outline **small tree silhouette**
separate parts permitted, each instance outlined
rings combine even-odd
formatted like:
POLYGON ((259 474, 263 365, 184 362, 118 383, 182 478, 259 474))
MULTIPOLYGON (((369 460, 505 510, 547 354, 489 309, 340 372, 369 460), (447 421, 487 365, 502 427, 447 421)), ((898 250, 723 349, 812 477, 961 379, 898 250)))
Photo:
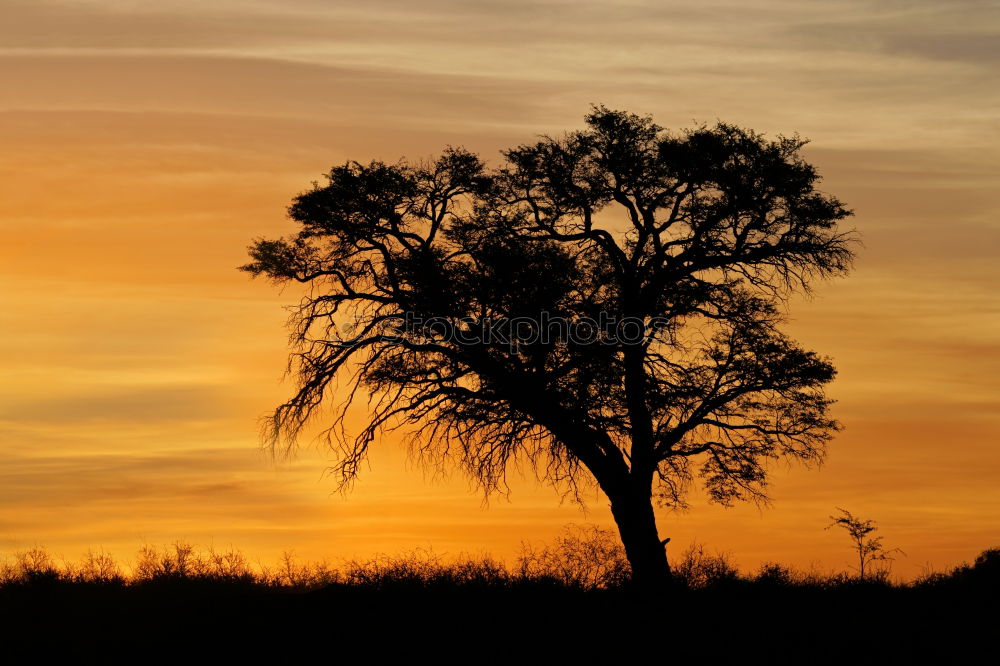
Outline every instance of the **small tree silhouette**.
MULTIPOLYGON (((833 521, 826 529, 838 526, 848 531, 858 555, 858 570, 860 579, 866 579, 871 570, 872 563, 879 561, 890 562, 895 559, 892 555, 896 553, 905 554, 901 549, 897 548, 886 550, 882 543, 882 536, 871 536, 878 528, 874 521, 869 519, 863 520, 845 509, 837 507, 841 514, 840 516, 829 516, 833 521)), ((883 577, 888 573, 888 566, 874 573, 876 578, 883 577)))

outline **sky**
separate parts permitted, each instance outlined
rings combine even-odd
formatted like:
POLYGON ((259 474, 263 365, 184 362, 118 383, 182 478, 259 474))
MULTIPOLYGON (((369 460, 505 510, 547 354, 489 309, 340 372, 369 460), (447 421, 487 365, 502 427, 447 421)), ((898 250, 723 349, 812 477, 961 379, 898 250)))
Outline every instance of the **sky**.
POLYGON ((811 140, 803 152, 824 177, 821 188, 846 202, 864 242, 854 272, 791 304, 789 329, 804 345, 833 358, 840 374, 829 390, 843 425, 819 471, 778 465, 772 473, 772 506, 710 507, 697 493, 688 512, 660 512, 660 525, 675 557, 693 542, 724 553, 749 570, 768 560, 825 571, 846 569, 852 560, 846 536, 824 529, 838 506, 877 521, 886 544, 905 550, 893 570, 904 578, 946 569, 1000 543, 1000 118, 1000 5, 972 0, 668 1, 401 2, 110 0, 0 0, 0 523, 0 553, 40 545, 69 560, 100 547, 126 560, 139 546, 183 539, 205 546, 233 546, 265 562, 288 550, 306 559, 362 557, 426 547, 445 555, 486 552, 512 559, 522 544, 548 541, 570 522, 612 525, 605 501, 591 496, 585 511, 515 471, 510 496, 484 501, 461 476, 434 477, 414 464, 392 436, 381 442, 352 491, 339 495, 327 473, 332 453, 306 440, 292 458, 273 460, 259 448, 258 420, 293 390, 282 378, 287 352, 286 310, 298 297, 237 272, 252 238, 290 233, 286 204, 332 166, 347 160, 422 158, 461 144, 494 162, 503 148, 580 127, 591 103, 650 115, 672 130, 722 120, 774 135, 796 133, 811 140))

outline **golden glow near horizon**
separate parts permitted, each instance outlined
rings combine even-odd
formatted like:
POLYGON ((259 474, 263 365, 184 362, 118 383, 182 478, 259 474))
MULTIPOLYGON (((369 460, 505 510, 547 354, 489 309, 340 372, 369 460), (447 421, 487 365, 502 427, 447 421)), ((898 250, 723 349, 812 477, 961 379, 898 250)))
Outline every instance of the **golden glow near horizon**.
POLYGON ((833 443, 823 470, 775 469, 772 508, 706 506, 696 495, 689 513, 662 515, 662 531, 679 551, 694 540, 728 552, 747 569, 767 560, 844 569, 851 559, 843 536, 822 530, 837 505, 878 521, 887 543, 908 552, 894 570, 906 576, 970 559, 1000 539, 1000 298, 1000 201, 995 190, 1000 172, 1000 9, 992 2, 954 1, 800 3, 782 0, 674 2, 371 2, 347 8, 313 0, 236 2, 0 0, 0 220, 4 233, 0 253, 0 553, 41 543, 72 560, 94 545, 128 558, 143 541, 233 545, 265 560, 288 548, 307 558, 361 556, 416 547, 513 555, 521 541, 548 539, 568 522, 610 522, 603 502, 592 500, 587 514, 515 473, 511 498, 483 503, 462 478, 431 479, 410 464, 394 441, 385 442, 350 495, 334 495, 325 451, 306 447, 293 461, 274 463, 258 451, 256 419, 289 393, 279 381, 286 356, 283 305, 297 299, 236 272, 251 237, 285 233, 284 206, 332 165, 347 159, 419 159, 456 143, 493 158, 503 147, 579 126, 591 102, 652 115, 673 129, 719 118, 771 134, 797 132, 813 140, 805 154, 824 174, 823 188, 852 206, 865 241, 855 273, 792 305, 790 330, 805 344, 834 358, 841 375, 830 389, 846 429, 833 443))

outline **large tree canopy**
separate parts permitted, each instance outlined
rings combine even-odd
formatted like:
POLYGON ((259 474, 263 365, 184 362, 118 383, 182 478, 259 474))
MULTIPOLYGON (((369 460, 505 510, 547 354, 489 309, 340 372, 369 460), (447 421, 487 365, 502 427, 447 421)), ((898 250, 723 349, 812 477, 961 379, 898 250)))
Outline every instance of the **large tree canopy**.
POLYGON ((268 421, 270 443, 291 442, 344 375, 353 378, 350 395, 371 397, 369 425, 350 438, 334 423, 328 431, 339 447, 339 471, 345 481, 354 477, 370 446, 384 429, 405 426, 426 459, 458 461, 489 492, 503 487, 504 471, 515 460, 529 461, 546 479, 571 490, 594 481, 608 497, 637 580, 670 575, 653 516, 652 500, 676 506, 697 477, 715 502, 766 498, 767 462, 784 456, 818 463, 836 425, 823 389, 836 373, 829 360, 801 347, 780 332, 786 297, 809 288, 814 279, 846 272, 852 260, 852 235, 836 226, 851 213, 835 198, 817 191, 818 172, 800 157, 803 139, 769 138, 725 123, 671 134, 646 117, 596 106, 586 118, 586 129, 505 151, 503 163, 491 169, 472 153, 450 148, 431 164, 345 163, 293 201, 288 213, 302 228, 294 237, 254 242, 245 271, 281 282, 298 281, 309 286, 292 319, 297 392, 268 421))

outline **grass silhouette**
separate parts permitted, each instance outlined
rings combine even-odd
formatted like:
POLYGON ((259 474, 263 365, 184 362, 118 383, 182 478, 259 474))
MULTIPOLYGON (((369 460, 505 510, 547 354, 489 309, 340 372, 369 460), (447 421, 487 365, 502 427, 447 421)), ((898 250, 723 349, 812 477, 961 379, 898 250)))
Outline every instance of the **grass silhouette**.
POLYGON ((974 562, 908 582, 844 573, 801 572, 773 562, 743 573, 723 554, 712 554, 696 544, 674 560, 675 585, 653 598, 629 587, 628 563, 612 531, 576 526, 545 546, 524 546, 512 565, 486 556, 446 558, 426 549, 337 564, 300 562, 289 552, 275 565, 253 564, 237 550, 199 549, 181 541, 165 547, 142 546, 133 562, 121 563, 103 551, 91 551, 76 563, 58 562, 40 547, 20 551, 0 560, 0 638, 8 654, 145 659, 206 657, 271 657, 283 662, 319 654, 326 661, 478 663, 610 661, 652 654, 667 663, 677 658, 767 660, 773 663, 836 663, 850 656, 855 664, 956 659, 992 638, 997 623, 995 597, 1000 588, 1000 549, 985 550, 974 562))
MULTIPOLYGON (((627 590, 630 572, 625 554, 613 531, 591 526, 570 525, 550 544, 540 546, 523 545, 512 566, 488 556, 447 558, 428 549, 417 549, 396 555, 380 555, 364 560, 347 560, 337 567, 327 562, 301 562, 288 550, 275 565, 254 564, 238 550, 199 549, 184 540, 165 546, 142 545, 134 561, 125 565, 104 551, 88 551, 79 562, 56 561, 43 547, 32 547, 0 558, 0 590, 51 585, 77 585, 136 588, 160 585, 195 583, 241 586, 263 590, 312 591, 331 586, 377 589, 503 588, 521 585, 534 585, 572 591, 627 590)), ((701 590, 734 586, 768 588, 806 588, 827 590, 864 585, 901 590, 973 585, 988 588, 1000 582, 1000 547, 983 551, 972 564, 963 564, 946 573, 929 573, 909 582, 891 581, 886 570, 863 578, 853 573, 802 572, 778 563, 764 563, 756 572, 741 572, 724 553, 712 554, 696 542, 673 562, 676 589, 701 590)))

